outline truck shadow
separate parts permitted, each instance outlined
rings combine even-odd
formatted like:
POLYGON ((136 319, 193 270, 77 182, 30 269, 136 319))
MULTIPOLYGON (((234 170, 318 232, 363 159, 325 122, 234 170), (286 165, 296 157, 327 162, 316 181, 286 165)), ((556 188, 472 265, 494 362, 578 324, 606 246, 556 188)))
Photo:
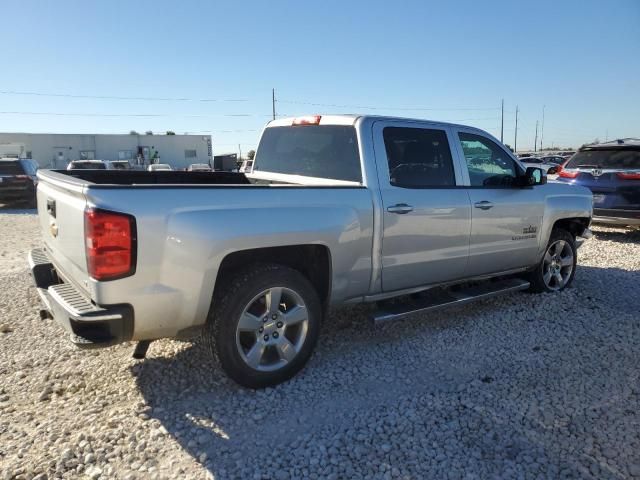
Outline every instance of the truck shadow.
POLYGON ((21 215, 28 214, 33 214, 33 215, 37 214, 37 209, 33 208, 25 208, 10 204, 0 204, 0 214, 4 214, 13 215, 17 214, 21 215))
POLYGON ((620 243, 632 243, 630 242, 640 243, 640 229, 618 229, 602 230, 597 228, 593 229, 594 236, 599 240, 610 241, 620 243))
MULTIPOLYGON (((485 411, 491 407, 483 403, 484 393, 490 388, 493 396, 513 397, 512 385, 518 385, 517 402, 511 400, 504 412, 496 411, 491 413, 509 423, 508 418, 530 418, 531 404, 536 404, 540 386, 535 380, 521 379, 524 365, 539 361, 541 347, 555 362, 556 374, 579 378, 571 357, 583 355, 591 342, 600 349, 603 342, 598 333, 617 325, 590 327, 601 322, 600 309, 613 309, 624 328, 638 309, 628 299, 640 297, 639 272, 580 266, 574 287, 558 294, 533 295, 522 293, 411 318, 403 322, 373 327, 366 322, 372 307, 360 306, 333 312, 326 321, 316 352, 303 372, 287 383, 261 391, 246 390, 227 379, 202 342, 185 343, 173 356, 154 356, 154 344, 147 359, 132 366, 131 371, 150 410, 149 415, 161 423, 164 434, 172 437, 196 461, 218 478, 227 478, 231 471, 250 479, 274 448, 289 445, 292 449, 290 459, 281 459, 285 464, 299 454, 296 444, 322 430, 343 431, 358 421, 382 408, 397 409, 401 398, 431 398, 444 408, 450 403, 457 404, 463 396, 472 400, 477 411, 485 411), (482 348, 488 338, 497 343, 492 352, 502 352, 498 359, 482 348), (576 331, 576 337, 569 342, 555 331, 576 331), (622 286, 614 292, 602 288, 603 284, 622 286), (577 303, 582 307, 579 313, 566 306, 577 303)), ((541 427, 536 446, 521 445, 523 450, 532 447, 541 448, 550 456, 555 455, 552 443, 558 440, 541 427)), ((601 402, 618 394, 610 385, 588 397, 601 402)), ((581 382, 574 379, 566 385, 576 385, 575 399, 580 397, 581 382)), ((461 432, 454 429, 448 433, 459 443, 461 432)), ((583 473, 577 462, 571 469, 583 473)), ((520 429, 525 420, 510 428, 520 429)), ((454 455, 468 455, 464 449, 454 455)))

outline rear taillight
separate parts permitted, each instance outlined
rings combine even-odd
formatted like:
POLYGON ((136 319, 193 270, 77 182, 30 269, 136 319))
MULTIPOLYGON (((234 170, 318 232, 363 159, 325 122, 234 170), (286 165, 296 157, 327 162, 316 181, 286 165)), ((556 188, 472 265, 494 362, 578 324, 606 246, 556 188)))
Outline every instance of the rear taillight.
POLYGON ((617 172, 616 174, 620 179, 629 180, 640 180, 640 171, 633 171, 631 172, 617 172))
POLYGON ((85 243, 88 273, 93 278, 97 280, 113 280, 131 275, 135 272, 136 260, 136 227, 134 217, 125 214, 95 209, 87 209, 85 213, 85 243))
POLYGON ((573 171, 569 170, 561 169, 559 173, 559 177, 566 178, 575 178, 578 176, 579 172, 580 171, 573 171))

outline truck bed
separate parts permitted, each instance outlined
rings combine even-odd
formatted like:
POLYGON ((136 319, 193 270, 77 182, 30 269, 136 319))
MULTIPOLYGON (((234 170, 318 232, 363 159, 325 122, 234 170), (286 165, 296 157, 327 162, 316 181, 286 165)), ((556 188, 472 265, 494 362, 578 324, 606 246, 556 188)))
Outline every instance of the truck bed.
POLYGON ((139 170, 79 170, 53 170, 53 172, 90 182, 96 185, 157 185, 161 184, 174 185, 183 185, 187 184, 200 185, 247 185, 251 183, 243 173, 223 172, 198 172, 176 171, 155 171, 151 172, 139 170))

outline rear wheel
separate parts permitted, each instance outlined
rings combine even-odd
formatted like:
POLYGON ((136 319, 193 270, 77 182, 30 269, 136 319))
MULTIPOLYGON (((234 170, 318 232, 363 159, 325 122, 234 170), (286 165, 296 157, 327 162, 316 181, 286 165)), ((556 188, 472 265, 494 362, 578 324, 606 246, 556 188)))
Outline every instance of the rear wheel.
POLYGON ((568 231, 561 229, 553 229, 544 255, 536 269, 531 272, 528 279, 531 283, 529 290, 535 292, 549 292, 562 290, 571 284, 575 275, 577 259, 577 251, 574 238, 568 231))
POLYGON ((262 388, 280 383, 290 378, 303 368, 314 348, 318 337, 322 312, 318 295, 309 280, 296 270, 279 265, 258 265, 237 273, 221 292, 216 292, 205 334, 212 351, 218 358, 223 369, 229 377, 241 385, 252 388, 262 388))

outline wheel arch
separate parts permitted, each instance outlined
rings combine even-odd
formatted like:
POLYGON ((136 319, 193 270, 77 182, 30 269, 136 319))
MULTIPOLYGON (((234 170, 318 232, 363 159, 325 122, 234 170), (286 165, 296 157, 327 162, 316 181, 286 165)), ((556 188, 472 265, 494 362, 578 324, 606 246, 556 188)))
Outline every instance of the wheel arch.
POLYGON ((552 226, 552 230, 556 228, 560 228, 565 230, 572 234, 574 238, 581 235, 588 227, 590 223, 590 218, 586 217, 573 217, 571 218, 564 218, 556 220, 552 226))
POLYGON ((225 280, 241 269, 253 264, 264 264, 268 263, 283 265, 298 271, 308 279, 315 289, 325 311, 330 303, 332 280, 332 262, 330 249, 326 245, 318 244, 301 244, 284 246, 259 248, 236 251, 229 254, 223 258, 217 273, 213 295, 220 291, 224 284, 225 280))

